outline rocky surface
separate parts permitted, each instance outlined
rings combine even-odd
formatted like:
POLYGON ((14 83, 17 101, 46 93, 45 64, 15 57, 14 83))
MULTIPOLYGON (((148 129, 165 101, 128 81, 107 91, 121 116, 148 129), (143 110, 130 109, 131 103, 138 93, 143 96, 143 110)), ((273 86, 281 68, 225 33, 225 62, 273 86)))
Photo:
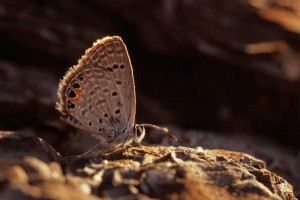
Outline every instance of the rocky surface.
MULTIPOLYGON (((248 153, 265 161, 267 169, 281 176, 294 186, 294 195, 300 198, 299 150, 300 128, 300 72, 299 68, 300 46, 299 16, 300 5, 298 0, 244 0, 212 0, 192 1, 188 0, 162 1, 107 1, 103 0, 69 1, 20 1, 2 0, 0 4, 0 130, 20 130, 42 138, 64 155, 70 155, 84 151, 90 147, 91 139, 82 140, 83 136, 60 121, 58 112, 54 109, 56 98, 56 91, 59 80, 70 66, 74 65, 84 52, 95 40, 108 35, 120 35, 127 45, 133 64, 137 94, 137 123, 142 122, 158 124, 168 124, 179 139, 177 145, 192 147, 201 146, 206 149, 228 149, 248 153)), ((171 144, 167 140, 157 135, 153 136, 149 135, 143 144, 154 145, 171 144)), ((5 146, 20 155, 30 149, 5 146)), ((34 195, 46 193, 46 189, 39 188, 34 195)), ((22 189, 18 194, 23 194, 28 185, 22 183, 22 189)), ((48 157, 42 161, 47 162, 48 157)))
POLYGON ((5 200, 9 199, 13 200, 26 199, 79 199, 99 199, 91 195, 87 195, 77 189, 77 187, 67 184, 66 179, 63 174, 59 161, 60 156, 54 150, 54 149, 42 140, 33 136, 32 134, 22 132, 22 133, 7 132, 0 131, 0 183, 1 187, 0 192, 0 199, 5 200))
POLYGON ((89 159, 81 159, 63 166, 59 164, 60 156, 53 148, 42 140, 27 133, 1 132, 0 143, 0 161, 1 171, 0 182, 1 186, 0 199, 92 199, 220 199, 220 195, 224 199, 295 199, 292 186, 281 177, 267 170, 264 161, 258 159, 245 153, 222 150, 205 150, 200 147, 195 148, 164 146, 150 146, 128 147, 124 150, 120 149, 101 157, 89 159))

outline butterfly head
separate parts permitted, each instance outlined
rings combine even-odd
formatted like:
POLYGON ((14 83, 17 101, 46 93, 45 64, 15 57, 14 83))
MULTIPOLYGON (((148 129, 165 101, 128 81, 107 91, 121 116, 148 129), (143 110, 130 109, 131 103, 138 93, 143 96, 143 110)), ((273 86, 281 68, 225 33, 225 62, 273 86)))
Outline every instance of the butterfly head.
POLYGON ((141 138, 142 140, 145 134, 145 128, 149 128, 154 130, 167 136, 174 141, 178 141, 177 140, 176 136, 175 136, 171 134, 170 134, 168 129, 164 127, 160 127, 152 124, 141 124, 137 125, 136 123, 135 128, 137 133, 138 132, 142 133, 138 138, 140 139, 141 138))

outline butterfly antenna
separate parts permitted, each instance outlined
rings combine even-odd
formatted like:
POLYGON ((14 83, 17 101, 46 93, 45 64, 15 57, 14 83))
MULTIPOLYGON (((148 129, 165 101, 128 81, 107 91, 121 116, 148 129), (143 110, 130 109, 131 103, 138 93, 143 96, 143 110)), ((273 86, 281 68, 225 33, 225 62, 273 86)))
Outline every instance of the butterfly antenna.
POLYGON ((140 127, 148 128, 153 129, 156 131, 161 133, 167 136, 173 140, 173 141, 177 141, 177 140, 176 136, 173 135, 169 133, 169 132, 168 128, 164 127, 160 127, 152 124, 139 124, 140 127))

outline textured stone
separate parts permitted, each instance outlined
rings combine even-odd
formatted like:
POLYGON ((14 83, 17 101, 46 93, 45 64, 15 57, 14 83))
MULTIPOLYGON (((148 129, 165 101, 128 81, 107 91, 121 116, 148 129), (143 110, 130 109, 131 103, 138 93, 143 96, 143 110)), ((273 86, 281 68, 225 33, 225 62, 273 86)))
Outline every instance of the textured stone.
POLYGON ((85 199, 92 200, 97 198, 91 195, 87 195, 73 186, 66 184, 66 180, 63 174, 62 170, 58 161, 60 157, 58 153, 54 151, 54 149, 42 140, 27 133, 17 133, 0 131, 0 183, 1 187, 0 194, 0 199, 3 200, 9 199, 11 200, 28 199, 85 199))
POLYGON ((118 198, 140 194, 145 195, 151 198, 166 199, 220 199, 220 195, 224 199, 296 199, 294 196, 292 186, 282 178, 267 170, 263 161, 244 153, 221 150, 200 150, 184 147, 148 147, 144 146, 142 147, 130 147, 123 150, 119 150, 106 155, 105 157, 92 160, 79 160, 66 167, 66 172, 68 181, 87 185, 100 196, 106 198, 118 198))
POLYGON ((0 182, 1 186, 0 199, 22 199, 26 198, 33 199, 47 198, 54 199, 97 199, 101 198, 108 199, 221 199, 269 199, 295 199, 292 186, 285 180, 279 176, 267 170, 263 161, 245 153, 222 150, 204 150, 200 147, 195 148, 166 146, 141 146, 135 147, 129 146, 124 149, 118 149, 101 157, 80 159, 63 166, 59 164, 61 157, 52 147, 42 140, 28 133, 18 132, 2 132, 0 134, 0 182))
MULTIPOLYGON (((54 108, 57 86, 59 79, 69 67, 75 64, 78 58, 93 41, 108 35, 120 35, 126 43, 133 61, 137 90, 137 122, 166 123, 171 126, 199 129, 194 131, 180 131, 179 144, 183 146, 196 147, 200 145, 207 149, 230 149, 251 154, 265 161, 269 170, 287 179, 294 187, 296 196, 300 198, 299 151, 300 110, 299 103, 300 78, 299 57, 300 47, 299 16, 299 0, 244 0, 215 0, 193 1, 186 0, 166 1, 92 1, 37 1, 3 0, 0 4, 0 41, 1 45, 0 54, 0 130, 28 130, 49 142, 64 155, 79 153, 91 146, 89 142, 85 142, 59 120, 58 114, 54 108), (206 129, 219 134, 202 134, 206 129), (258 136, 258 140, 249 140, 253 136, 258 136), (238 139, 233 135, 238 133, 238 139)), ((148 144, 155 143, 161 145, 161 137, 155 135, 148 144)), ((43 155, 43 149, 40 154, 34 153, 38 159, 44 157, 43 162, 53 159, 43 155)), ((17 152, 20 156, 26 148, 17 152)), ((9 151, 13 157, 17 157, 15 153, 9 151)), ((21 145, 17 142, 13 148, 21 145)), ((26 150, 25 154, 33 154, 26 150)), ((0 152, 6 153, 7 148, 0 152)), ((28 150, 33 148, 28 144, 28 150)), ((163 144, 170 144, 164 140, 163 144)), ((84 189, 91 188, 85 185, 84 189)))

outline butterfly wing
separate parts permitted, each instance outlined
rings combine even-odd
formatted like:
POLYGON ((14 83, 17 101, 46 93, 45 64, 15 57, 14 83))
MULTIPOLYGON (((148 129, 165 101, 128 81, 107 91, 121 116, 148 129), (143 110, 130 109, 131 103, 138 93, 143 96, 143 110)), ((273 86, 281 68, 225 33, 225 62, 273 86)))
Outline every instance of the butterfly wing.
POLYGON ((135 119, 136 107, 136 103, 133 72, 129 56, 125 45, 120 37, 115 36, 113 37, 106 37, 94 43, 92 47, 86 51, 85 55, 80 59, 77 66, 71 67, 59 84, 58 93, 59 100, 56 107, 60 111, 65 122, 75 127, 85 130, 90 134, 100 139, 109 140, 115 137, 119 134, 124 134, 124 136, 133 130, 135 119))

